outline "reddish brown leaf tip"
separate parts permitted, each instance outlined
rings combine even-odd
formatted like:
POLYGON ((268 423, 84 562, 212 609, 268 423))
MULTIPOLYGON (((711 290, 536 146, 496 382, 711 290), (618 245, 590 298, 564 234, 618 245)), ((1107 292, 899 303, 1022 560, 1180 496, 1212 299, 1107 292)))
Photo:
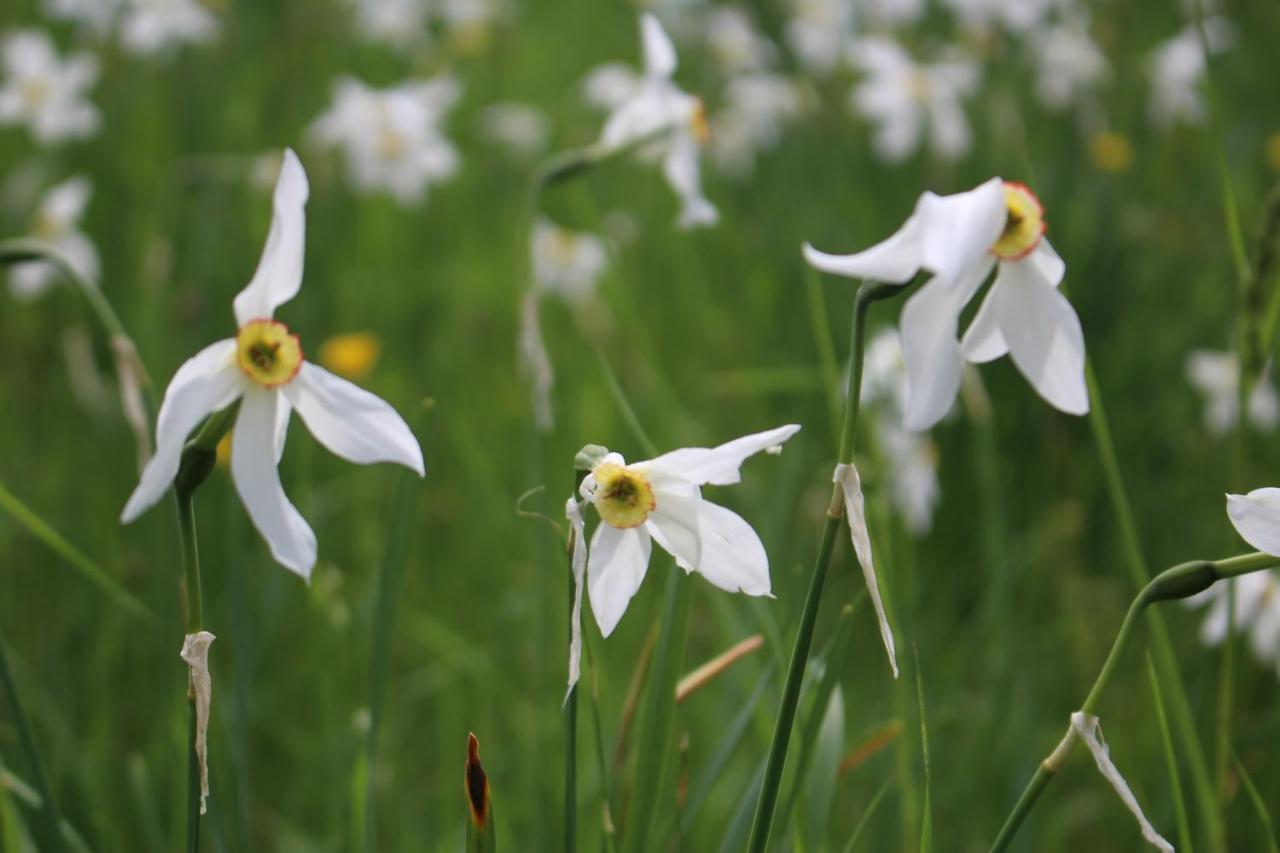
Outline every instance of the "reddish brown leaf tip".
POLYGON ((485 772, 481 764, 478 752, 478 740, 473 732, 468 734, 468 755, 465 766, 465 782, 472 822, 478 828, 485 828, 489 819, 489 788, 485 772))

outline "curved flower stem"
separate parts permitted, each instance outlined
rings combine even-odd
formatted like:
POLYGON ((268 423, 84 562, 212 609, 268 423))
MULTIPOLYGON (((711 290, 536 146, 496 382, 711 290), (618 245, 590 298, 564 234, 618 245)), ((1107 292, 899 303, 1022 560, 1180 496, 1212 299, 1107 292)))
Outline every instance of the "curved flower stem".
MULTIPOLYGON (((1150 618, 1152 651, 1160 681, 1167 693, 1173 726, 1189 765, 1190 777, 1210 838, 1210 848, 1216 851, 1225 851, 1225 832, 1204 750, 1198 738, 1190 703, 1177 666, 1177 660, 1162 614, 1153 611, 1150 618)), ((1102 466, 1114 516, 1119 527, 1125 564, 1134 587, 1141 591, 1150 579, 1131 504, 1125 487, 1101 394, 1091 362, 1086 360, 1085 370, 1090 402, 1089 421, 1094 437, 1098 460, 1102 466)))
POLYGON ((59 807, 27 717, 20 700, 10 667, 7 646, 4 637, 0 634, 0 685, 5 695, 13 722, 29 766, 29 771, 40 799, 41 830, 39 834, 40 849, 59 853, 65 849, 61 832, 62 819, 59 807))
MULTIPOLYGON (((1186 598, 1208 588, 1215 582, 1262 570, 1280 566, 1280 558, 1259 552, 1214 561, 1191 561, 1168 569, 1146 584, 1133 600, 1100 672, 1080 709, 1086 715, 1093 714, 1127 647, 1138 622, 1148 606, 1154 602, 1186 598)), ((1058 773, 1073 748, 1076 738, 1075 730, 1068 725, 1067 732, 1056 748, 1042 761, 1009 816, 991 848, 991 853, 999 853, 1007 848, 1045 788, 1058 773)))
MULTIPOLYGON (((833 491, 787 674, 747 848, 750 853, 763 853, 767 848, 788 748, 826 576, 836 538, 842 524, 844 512, 841 489, 837 484, 833 491)), ((867 314, 871 303, 903 292, 902 286, 879 283, 864 283, 858 291, 853 313, 847 397, 838 453, 838 462, 846 464, 852 462, 860 405, 867 314)))

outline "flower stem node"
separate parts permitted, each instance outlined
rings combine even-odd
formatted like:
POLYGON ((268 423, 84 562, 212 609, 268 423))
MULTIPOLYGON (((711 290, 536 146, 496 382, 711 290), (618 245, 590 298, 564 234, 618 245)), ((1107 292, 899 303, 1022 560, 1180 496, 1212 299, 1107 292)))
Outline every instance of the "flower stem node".
POLYGON ((598 445, 590 444, 585 446, 575 455, 574 464, 575 470, 590 472, 600 465, 609 454, 608 448, 598 445))
POLYGON ((596 467, 588 479, 587 489, 602 519, 614 527, 621 529, 636 527, 644 522, 657 505, 652 485, 644 475, 616 462, 606 461, 596 467))
POLYGON ((1018 182, 1004 181, 1004 197, 1007 210, 1005 224, 1000 236, 992 247, 993 254, 1004 260, 1019 260, 1029 255, 1039 244, 1047 228, 1043 205, 1035 194, 1025 185, 1018 182))
POLYGON ((250 321, 240 328, 236 336, 237 358, 240 369, 253 381, 267 388, 276 388, 289 382, 298 374, 304 360, 298 337, 290 332, 286 324, 267 318, 258 318, 250 321))

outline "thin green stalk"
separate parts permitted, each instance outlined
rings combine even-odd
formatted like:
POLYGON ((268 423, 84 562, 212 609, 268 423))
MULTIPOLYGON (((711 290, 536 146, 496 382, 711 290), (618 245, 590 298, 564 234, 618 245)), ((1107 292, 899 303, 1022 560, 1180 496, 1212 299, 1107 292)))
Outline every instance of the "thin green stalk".
POLYGON ((41 801, 39 830, 40 849, 60 853, 64 848, 61 832, 62 816, 49 778, 24 709, 11 671, 7 643, 0 633, 0 687, 4 692, 15 728, 41 801))
POLYGON ((804 277, 811 330, 817 353, 824 394, 827 401, 834 432, 840 426, 839 367, 832 338, 826 300, 822 291, 822 284, 818 272, 806 263, 804 270, 804 277))
MULTIPOLYGON (((1079 711, 1086 715, 1093 715, 1102 695, 1113 676, 1139 620, 1149 605, 1159 601, 1183 599, 1209 588, 1215 582, 1262 570, 1280 566, 1280 558, 1259 552, 1213 561, 1200 560, 1181 564, 1166 570, 1146 584, 1133 600, 1104 664, 1079 711)), ((999 853, 1007 848, 1046 787, 1058 773, 1074 746, 1077 734, 1070 724, 1063 739, 1048 757, 1041 761, 1032 779, 1015 805, 991 848, 991 853, 999 853)), ((1150 621, 1154 640, 1156 623, 1153 617, 1150 621)))
POLYGON ((1181 775, 1174 750, 1162 693, 1150 653, 1146 657, 1147 669, 1162 741, 1167 759, 1167 764, 1179 835, 1179 849, 1185 853, 1193 853, 1193 840, 1181 783, 1181 775))
POLYGON ((611 780, 600 712, 598 678, 587 632, 583 632, 583 647, 591 673, 591 712, 601 790, 601 815, 603 839, 606 853, 614 853, 616 829, 614 822, 611 795, 611 780))
MULTIPOLYGON (((564 712, 566 733, 565 744, 565 790, 564 823, 565 847, 566 853, 574 853, 576 846, 577 805, 576 786, 577 754, 577 733, 578 685, 575 684, 566 698, 564 712)), ((571 614, 575 595, 575 580, 571 569, 568 575, 568 606, 571 614)), ((575 547, 571 537, 570 548, 575 547)), ((583 543, 576 543, 576 547, 581 547, 583 543)))
MULTIPOLYGON (((1178 668, 1176 655, 1162 615, 1154 611, 1150 615, 1151 645, 1159 677, 1168 698, 1175 732, 1189 765, 1190 776, 1209 836, 1211 849, 1218 853, 1225 850, 1225 827, 1217 805, 1217 798, 1205 755, 1197 734, 1194 715, 1178 668)), ((1138 534, 1132 506, 1126 491, 1102 398, 1091 361, 1086 360, 1085 370, 1090 400, 1089 420, 1099 461, 1102 466, 1113 513, 1119 528, 1125 565, 1135 589, 1142 590, 1150 577, 1138 534)))
MULTIPOLYGON (((749 853, 763 853, 767 849, 789 744, 827 572, 837 535, 843 523, 843 503, 838 484, 833 490, 814 568, 788 670, 748 843, 749 853)), ((860 404, 867 315, 872 302, 903 292, 901 286, 879 283, 864 283, 857 293, 853 312, 846 407, 837 460, 845 465, 852 461, 860 404)))
MULTIPOLYGON (((185 489, 179 489, 176 495, 178 510, 179 534, 183 559, 187 634, 193 634, 203 630, 203 614, 201 582, 192 493, 185 489)), ((195 695, 188 693, 189 719, 187 744, 188 762, 187 829, 187 853, 198 853, 200 846, 200 796, 201 792, 199 758, 195 748, 197 729, 197 715, 195 695)))
POLYGON ((610 393, 619 409, 624 421, 644 450, 651 457, 657 455, 658 451, 656 446, 649 436, 629 401, 613 368, 607 357, 600 348, 596 347, 595 352, 600 369, 610 393))

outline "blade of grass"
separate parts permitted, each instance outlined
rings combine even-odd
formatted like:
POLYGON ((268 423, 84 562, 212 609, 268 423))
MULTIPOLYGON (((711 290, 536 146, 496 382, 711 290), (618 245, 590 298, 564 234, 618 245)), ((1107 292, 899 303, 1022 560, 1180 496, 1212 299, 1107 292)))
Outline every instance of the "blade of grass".
POLYGON ((1280 846, 1277 842, 1272 822, 1264 800, 1247 770, 1237 755, 1232 751, 1231 756, 1232 762, 1241 779, 1242 784, 1260 822, 1264 828, 1267 844, 1267 849, 1272 853, 1280 853, 1280 846))
POLYGON ((913 655, 915 659, 915 678, 916 694, 920 724, 921 748, 924 776, 924 789, 922 823, 920 833, 920 853, 931 853, 933 838, 933 825, 931 805, 931 773, 926 712, 918 653, 918 649, 913 645, 913 655))
POLYGON ((892 785, 893 779, 888 779, 882 785, 870 802, 843 849, 843 853, 853 853, 856 843, 880 804, 892 785))
POLYGON ((69 564, 84 579, 106 594, 115 604, 131 614, 152 623, 157 622, 153 613, 90 558, 74 546, 4 486, 0 482, 0 507, 33 536, 69 564))
POLYGON ((1163 698, 1153 660, 1148 651, 1146 658, 1149 679, 1153 696, 1157 718, 1169 772, 1179 834, 1179 849, 1185 853, 1193 853, 1192 837, 1182 787, 1182 782, 1166 714, 1163 698))
POLYGON ((601 816, 603 843, 606 853, 614 853, 616 829, 613 817, 613 806, 611 797, 612 779, 609 769, 608 754, 606 749, 600 710, 598 675, 595 665, 588 633, 584 631, 582 637, 583 648, 591 671, 591 713, 601 791, 601 816))
POLYGON ((61 814, 44 764, 11 671, 7 641, 0 633, 0 688, 3 692, 30 772, 35 782, 35 788, 40 798, 38 839, 40 849, 57 853, 64 849, 61 830, 61 814))
POLYGON ((767 758, 759 766, 746 787, 730 820, 724 837, 719 847, 719 853, 735 853, 742 849, 747 840, 747 835, 753 816, 753 805, 757 798, 767 771, 767 758))
MULTIPOLYGON (((14 798, 33 810, 38 810, 42 808, 43 801, 39 794, 28 784, 9 770, 0 761, 0 793, 6 796, 11 792, 14 798)), ((90 848, 82 836, 64 817, 60 823, 61 836, 71 850, 77 853, 90 853, 90 848)), ((19 846, 7 846, 15 841, 0 834, 0 840, 5 841, 5 846, 0 846, 0 850, 21 850, 19 846)), ((0 811, 6 806, 0 805, 0 811)))
POLYGON ((838 777, 838 767, 844 744, 845 728, 845 709, 842 690, 837 684, 825 708, 816 740, 817 752, 806 776, 806 812, 805 819, 797 821, 797 830, 804 842, 805 850, 822 850, 829 825, 838 777))

